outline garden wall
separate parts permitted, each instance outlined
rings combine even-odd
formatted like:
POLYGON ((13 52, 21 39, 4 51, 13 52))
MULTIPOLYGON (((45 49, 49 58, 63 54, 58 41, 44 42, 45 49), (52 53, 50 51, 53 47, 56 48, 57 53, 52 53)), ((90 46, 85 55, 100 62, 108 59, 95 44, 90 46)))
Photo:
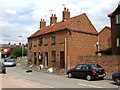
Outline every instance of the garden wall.
POLYGON ((100 56, 102 57, 95 56, 97 57, 93 56, 79 56, 78 59, 78 63, 82 64, 85 63, 95 63, 100 65, 104 68, 107 73, 115 72, 120 71, 120 56, 100 56))

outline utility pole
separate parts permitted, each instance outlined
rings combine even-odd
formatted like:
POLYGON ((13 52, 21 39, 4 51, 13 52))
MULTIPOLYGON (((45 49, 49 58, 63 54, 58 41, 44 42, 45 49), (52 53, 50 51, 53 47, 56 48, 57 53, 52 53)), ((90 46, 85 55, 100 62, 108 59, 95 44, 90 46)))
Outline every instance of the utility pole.
POLYGON ((24 50, 24 44, 22 42, 22 36, 18 36, 21 38, 21 42, 22 54, 22 60, 23 62, 23 58, 24 50))

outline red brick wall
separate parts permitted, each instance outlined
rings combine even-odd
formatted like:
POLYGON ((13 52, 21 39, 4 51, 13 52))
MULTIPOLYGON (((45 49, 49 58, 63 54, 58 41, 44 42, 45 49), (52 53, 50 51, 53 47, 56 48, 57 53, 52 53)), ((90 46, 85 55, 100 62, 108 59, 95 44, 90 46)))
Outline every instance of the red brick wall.
POLYGON ((29 56, 30 58, 29 54, 31 50, 32 54, 32 63, 34 63, 34 52, 38 53, 37 54, 37 66, 38 64, 38 57, 40 50, 43 54, 41 55, 43 55, 42 62, 43 66, 45 63, 45 52, 49 52, 48 53, 49 67, 53 66, 53 63, 54 63, 55 66, 58 67, 60 66, 60 51, 64 51, 64 46, 65 48, 64 43, 65 37, 67 37, 66 30, 63 31, 55 32, 54 33, 46 34, 42 36, 43 38, 43 44, 40 46, 38 43, 39 37, 33 38, 32 39, 32 47, 33 48, 29 49, 29 44, 28 47, 28 64, 29 62, 29 56), (52 61, 52 51, 56 51, 56 62, 53 62, 52 61), (52 45, 52 40, 51 36, 54 35, 56 36, 56 44, 54 45, 52 45), (45 45, 46 44, 48 45, 45 45))
POLYGON ((67 50, 68 54, 68 68, 74 66, 74 63, 75 65, 77 61, 78 63, 78 56, 88 56, 93 55, 91 56, 95 55, 96 50, 97 52, 96 44, 97 40, 97 36, 88 34, 80 33, 76 32, 72 32, 70 36, 69 35, 70 38, 68 40, 68 50, 67 48, 68 52, 67 50))
MULTIPOLYGON (((75 67, 77 64, 81 64, 85 63, 89 64, 90 63, 94 63, 98 64, 104 68, 107 73, 120 71, 120 56, 104 56, 100 57, 96 56, 80 56, 76 59, 79 60, 75 63, 74 64, 75 67)), ((73 68, 72 66, 71 68, 73 68)))
POLYGON ((107 27, 103 28, 103 29, 99 34, 99 38, 98 36, 99 40, 99 49, 101 50, 105 50, 109 47, 111 47, 111 31, 109 27, 107 27))

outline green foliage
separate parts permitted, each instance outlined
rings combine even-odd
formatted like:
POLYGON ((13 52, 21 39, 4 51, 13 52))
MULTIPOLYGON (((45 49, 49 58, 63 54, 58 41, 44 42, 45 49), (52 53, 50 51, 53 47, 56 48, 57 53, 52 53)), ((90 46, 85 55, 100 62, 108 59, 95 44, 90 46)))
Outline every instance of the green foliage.
MULTIPOLYGON (((18 48, 14 48, 12 51, 12 57, 10 58, 16 58, 22 56, 22 48, 20 47, 16 47, 18 48)), ((23 48, 23 56, 27 56, 27 49, 25 48, 23 48)))
POLYGON ((112 50, 110 46, 109 48, 106 49, 106 55, 111 55, 112 54, 112 50))

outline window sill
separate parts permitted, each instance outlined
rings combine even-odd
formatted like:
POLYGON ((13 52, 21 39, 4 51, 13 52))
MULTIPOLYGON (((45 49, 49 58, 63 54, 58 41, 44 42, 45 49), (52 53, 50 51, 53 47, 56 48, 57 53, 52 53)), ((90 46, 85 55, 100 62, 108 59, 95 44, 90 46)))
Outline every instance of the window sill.
POLYGON ((55 45, 57 43, 53 43, 50 45, 55 45))
POLYGON ((44 44, 44 46, 48 46, 48 44, 44 44))
POLYGON ((52 62, 57 62, 54 60, 52 60, 52 62))

